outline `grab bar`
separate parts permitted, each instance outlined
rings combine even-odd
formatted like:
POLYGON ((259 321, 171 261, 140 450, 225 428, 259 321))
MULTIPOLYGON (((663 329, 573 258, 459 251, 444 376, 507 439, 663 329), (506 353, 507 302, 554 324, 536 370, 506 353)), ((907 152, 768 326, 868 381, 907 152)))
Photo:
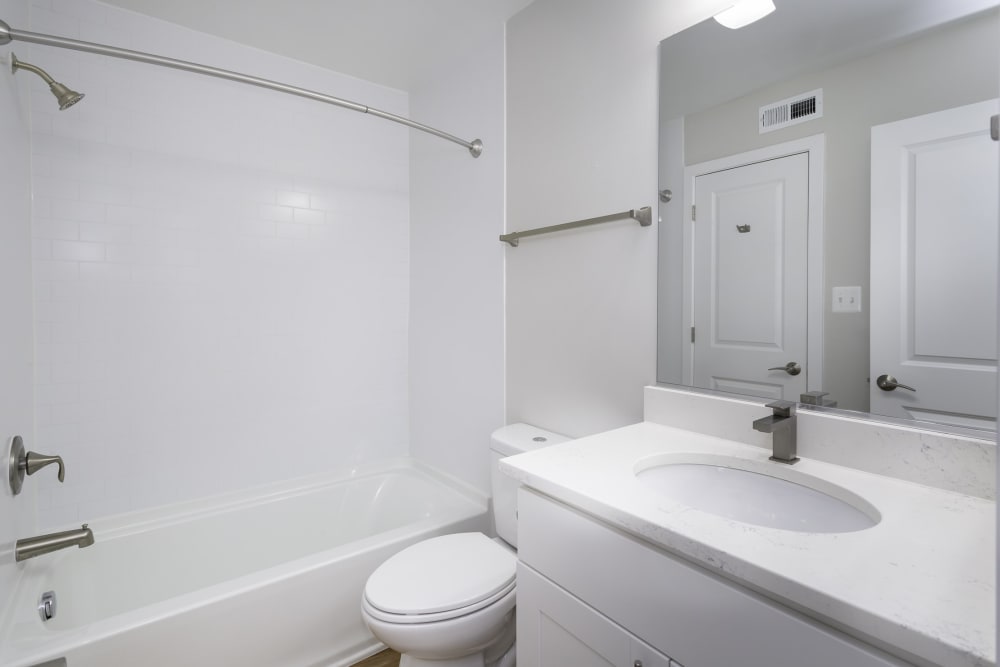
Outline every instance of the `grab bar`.
POLYGON ((507 243, 512 247, 517 247, 521 238, 597 224, 628 218, 638 221, 642 227, 651 226, 652 222, 651 207, 647 206, 637 209, 633 209, 613 214, 555 225, 499 235, 499 240, 507 243))

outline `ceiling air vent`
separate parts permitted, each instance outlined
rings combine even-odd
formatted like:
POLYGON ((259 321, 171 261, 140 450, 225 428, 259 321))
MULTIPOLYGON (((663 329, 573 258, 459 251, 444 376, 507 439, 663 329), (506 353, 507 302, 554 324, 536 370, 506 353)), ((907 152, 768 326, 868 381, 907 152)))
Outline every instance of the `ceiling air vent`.
POLYGON ((817 118, 822 117, 822 89, 813 91, 764 106, 759 108, 758 123, 759 134, 761 134, 817 118))

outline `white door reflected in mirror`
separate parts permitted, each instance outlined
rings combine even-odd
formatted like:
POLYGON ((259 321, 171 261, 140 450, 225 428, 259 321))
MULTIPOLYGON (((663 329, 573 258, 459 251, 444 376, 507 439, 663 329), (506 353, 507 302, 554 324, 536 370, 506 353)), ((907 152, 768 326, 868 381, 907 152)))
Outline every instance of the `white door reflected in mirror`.
POLYGON ((695 386, 767 398, 793 400, 819 384, 822 364, 808 354, 809 233, 816 233, 812 198, 823 181, 809 170, 817 167, 819 151, 797 143, 756 152, 745 153, 687 167, 685 201, 694 204, 687 228, 690 252, 685 258, 685 271, 691 286, 685 293, 684 310, 691 329, 691 339, 683 354, 688 383, 695 386))
POLYGON ((959 426, 995 429, 997 412, 997 266, 996 262, 998 205, 996 190, 1000 177, 996 143, 989 137, 989 118, 998 108, 997 99, 883 124, 872 129, 871 280, 871 408, 874 413, 959 426), (893 381, 876 381, 884 375, 893 381))

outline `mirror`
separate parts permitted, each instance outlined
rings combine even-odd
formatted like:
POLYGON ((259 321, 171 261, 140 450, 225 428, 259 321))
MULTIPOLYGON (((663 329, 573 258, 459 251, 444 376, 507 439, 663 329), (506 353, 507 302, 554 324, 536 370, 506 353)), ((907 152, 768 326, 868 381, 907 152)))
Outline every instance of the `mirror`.
POLYGON ((957 427, 996 429, 997 144, 989 139, 989 121, 1000 93, 999 13, 997 0, 776 0, 777 11, 747 27, 732 31, 710 19, 666 39, 660 45, 660 202, 657 381, 792 401, 811 391, 809 401, 882 416, 915 419, 957 427), (929 122, 939 134, 960 113, 972 114, 975 129, 947 130, 948 140, 920 133, 929 122), (925 371, 961 368, 965 375, 925 375, 925 371), (971 189, 976 201, 953 195, 952 186, 971 189), (961 402, 959 407, 944 405, 941 393, 961 402))

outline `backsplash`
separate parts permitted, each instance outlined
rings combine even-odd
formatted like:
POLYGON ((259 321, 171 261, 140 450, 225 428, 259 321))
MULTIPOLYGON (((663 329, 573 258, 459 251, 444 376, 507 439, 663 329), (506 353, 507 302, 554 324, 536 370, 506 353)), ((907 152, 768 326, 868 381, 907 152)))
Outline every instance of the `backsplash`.
MULTIPOLYGON (((994 499, 996 495, 996 444, 990 439, 948 434, 899 424, 861 419, 844 414, 798 409, 797 414, 798 452, 801 456, 981 498, 994 499)), ((767 448, 771 448, 771 436, 751 429, 752 421, 769 414, 764 402, 667 387, 645 387, 644 417, 647 421, 767 448)))

